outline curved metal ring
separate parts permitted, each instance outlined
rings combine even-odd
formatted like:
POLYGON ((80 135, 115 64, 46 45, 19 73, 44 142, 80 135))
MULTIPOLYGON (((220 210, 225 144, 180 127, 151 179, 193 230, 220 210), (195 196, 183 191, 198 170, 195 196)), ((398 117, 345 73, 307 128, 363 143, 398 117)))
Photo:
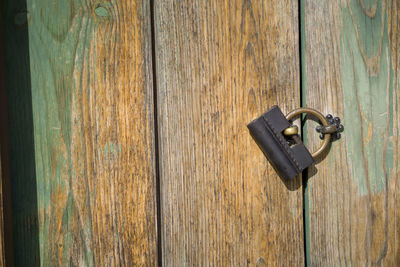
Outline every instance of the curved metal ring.
MULTIPOLYGON (((323 126, 329 126, 328 122, 323 114, 316 110, 311 108, 299 108, 289 112, 286 116, 286 120, 290 120, 294 117, 303 113, 310 114, 314 116, 319 119, 323 126)), ((323 142, 319 149, 312 153, 312 157, 315 159, 326 149, 329 143, 331 138, 331 134, 327 132, 324 136, 323 142)))

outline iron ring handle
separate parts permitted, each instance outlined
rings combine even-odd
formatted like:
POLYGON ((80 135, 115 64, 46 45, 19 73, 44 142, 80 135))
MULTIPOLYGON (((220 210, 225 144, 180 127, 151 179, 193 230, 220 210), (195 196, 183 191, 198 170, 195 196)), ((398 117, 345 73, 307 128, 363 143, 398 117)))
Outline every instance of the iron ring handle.
MULTIPOLYGON (((328 121, 327 120, 323 114, 316 110, 311 108, 299 108, 290 112, 286 115, 286 119, 289 120, 303 113, 309 114, 315 116, 321 122, 324 127, 328 127, 329 125, 328 121)), ((327 132, 324 136, 324 138, 322 144, 316 151, 312 153, 312 157, 315 159, 319 156, 320 156, 322 152, 326 149, 329 144, 331 137, 331 133, 327 132)))

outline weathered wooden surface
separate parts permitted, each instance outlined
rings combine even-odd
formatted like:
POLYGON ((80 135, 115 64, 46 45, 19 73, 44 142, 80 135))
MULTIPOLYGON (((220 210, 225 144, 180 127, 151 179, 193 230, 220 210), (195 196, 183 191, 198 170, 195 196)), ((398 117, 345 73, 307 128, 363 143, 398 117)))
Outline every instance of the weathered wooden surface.
POLYGON ((276 175, 249 134, 245 125, 273 104, 280 103, 285 112, 300 105, 298 42, 298 7, 296 1, 184 1, 166 0, 155 2, 155 38, 160 159, 162 248, 162 259, 165 266, 199 265, 224 266, 279 266, 298 266, 303 264, 302 188, 300 178, 287 187, 276 175))
MULTIPOLYGON (((398 48, 399 44, 400 6, 398 1, 374 1, 358 0, 328 1, 312 0, 302 2, 302 43, 304 83, 306 105, 326 112, 333 112, 342 117, 345 128, 342 140, 333 143, 329 155, 316 166, 317 170, 311 170, 306 196, 306 214, 307 258, 310 266, 376 266, 400 266, 400 214, 398 206, 400 202, 399 163, 399 92, 400 64, 398 48)), ((312 128, 308 130, 308 139, 311 146, 316 146, 320 141, 312 128)))
POLYGON ((38 0, 18 1, 4 1, 7 33, 7 55, 10 113, 10 133, 13 150, 11 154, 14 163, 12 167, 13 187, 16 264, 20 266, 30 266, 38 264, 39 258, 42 266, 123 266, 144 265, 153 266, 157 263, 154 143, 153 100, 152 85, 150 8, 149 1, 62 1, 38 0))

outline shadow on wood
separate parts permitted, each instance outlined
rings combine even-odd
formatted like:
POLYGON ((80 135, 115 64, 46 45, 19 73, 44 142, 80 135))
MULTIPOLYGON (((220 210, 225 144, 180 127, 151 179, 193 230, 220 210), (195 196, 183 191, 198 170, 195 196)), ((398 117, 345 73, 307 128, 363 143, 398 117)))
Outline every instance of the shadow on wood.
MULTIPOLYGON (((307 171, 307 177, 305 177, 305 182, 306 182, 315 175, 318 171, 316 165, 325 159, 331 150, 332 142, 330 142, 325 150, 316 158, 315 159, 315 163, 308 168, 307 171)), ((302 121, 302 127, 304 127, 306 121, 310 119, 318 123, 320 123, 318 118, 309 114, 307 114, 302 121)), ((316 130, 315 133, 317 134, 316 130)), ((303 141, 306 142, 308 141, 303 141)))
POLYGON ((290 180, 284 179, 280 177, 281 180, 288 190, 293 191, 295 191, 299 189, 302 185, 302 175, 299 175, 295 177, 296 178, 290 180))
POLYGON ((37 188, 34 149, 33 114, 32 107, 31 76, 30 66, 28 28, 28 16, 26 0, 18 0, 16 1, 3 1, 2 6, 2 21, 4 36, 7 102, 8 102, 8 124, 11 191, 13 218, 14 260, 16 266, 38 266, 40 262, 39 257, 38 203, 37 202, 37 188))

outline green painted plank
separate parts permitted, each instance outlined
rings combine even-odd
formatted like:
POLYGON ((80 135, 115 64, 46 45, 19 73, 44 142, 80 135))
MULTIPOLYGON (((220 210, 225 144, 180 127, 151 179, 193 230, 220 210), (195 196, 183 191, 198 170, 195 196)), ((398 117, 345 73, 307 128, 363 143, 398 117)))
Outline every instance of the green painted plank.
POLYGON ((151 63, 150 56, 150 11, 149 1, 113 1, 107 2, 72 0, 68 1, 34 0, 22 1, 4 1, 4 22, 6 30, 6 56, 12 167, 15 252, 16 266, 38 265, 40 260, 41 266, 58 265, 91 266, 144 264, 153 265, 157 262, 155 202, 155 176, 151 63))
MULTIPOLYGON (((306 105, 319 109, 326 113, 333 112, 343 118, 345 131, 341 140, 332 144, 329 155, 321 160, 309 174, 308 187, 305 198, 306 202, 307 258, 310 265, 382 265, 394 266, 400 264, 399 229, 400 216, 396 204, 400 201, 398 160, 399 156, 399 114, 398 103, 400 73, 399 72, 398 46, 399 4, 395 1, 302 1, 302 17, 301 34, 305 44, 302 48, 305 98, 306 105)), ((310 147, 314 147, 320 142, 310 126, 307 135, 310 147)))

